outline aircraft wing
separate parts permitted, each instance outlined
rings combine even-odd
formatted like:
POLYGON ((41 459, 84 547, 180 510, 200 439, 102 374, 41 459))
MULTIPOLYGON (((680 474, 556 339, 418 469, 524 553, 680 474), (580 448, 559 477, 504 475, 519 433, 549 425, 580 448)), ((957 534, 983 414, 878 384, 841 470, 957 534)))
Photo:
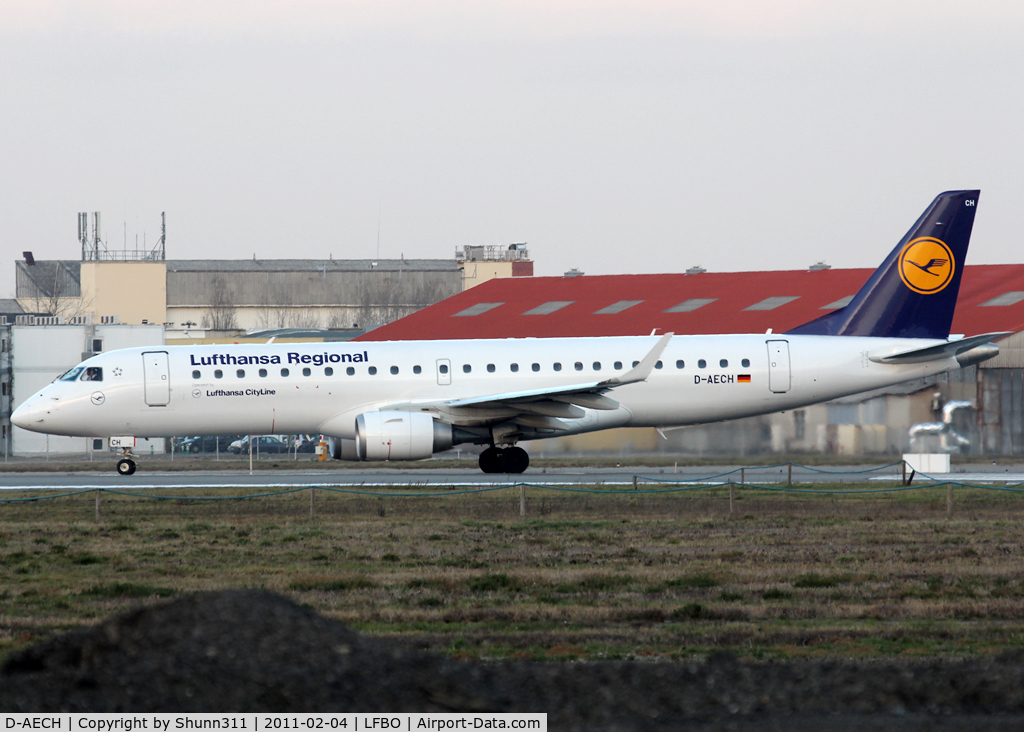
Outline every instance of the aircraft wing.
POLYGON ((578 418, 584 416, 583 408, 602 410, 614 410, 619 408, 619 403, 604 394, 617 387, 646 380, 672 337, 673 333, 667 333, 660 338, 654 346, 637 365, 622 375, 602 380, 549 388, 497 393, 466 398, 388 405, 387 409, 392 410, 412 407, 420 411, 427 410, 438 412, 454 423, 473 424, 492 423, 498 421, 511 421, 537 429, 559 429, 565 426, 557 418, 578 418))

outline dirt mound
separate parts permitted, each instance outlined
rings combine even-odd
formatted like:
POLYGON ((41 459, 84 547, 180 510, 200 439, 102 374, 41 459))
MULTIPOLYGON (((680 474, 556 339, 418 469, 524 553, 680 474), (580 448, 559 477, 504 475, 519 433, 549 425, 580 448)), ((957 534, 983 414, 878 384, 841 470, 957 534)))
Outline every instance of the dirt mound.
POLYGON ((0 672, 0 708, 6 711, 197 711, 330 711, 547 712, 551 730, 741 729, 745 730, 890 729, 910 730, 1019 729, 1024 725, 1024 658, 1018 654, 974 661, 863 665, 850 662, 744 664, 727 654, 716 654, 703 663, 481 663, 450 660, 358 634, 284 598, 257 591, 225 591, 188 596, 160 606, 134 610, 86 630, 73 632, 27 649, 9 658, 0 672))

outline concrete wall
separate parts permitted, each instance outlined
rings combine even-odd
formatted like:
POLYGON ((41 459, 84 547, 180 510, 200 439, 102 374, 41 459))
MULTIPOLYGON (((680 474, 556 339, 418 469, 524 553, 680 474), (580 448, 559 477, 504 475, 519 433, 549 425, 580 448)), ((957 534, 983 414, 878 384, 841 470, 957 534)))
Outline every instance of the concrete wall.
POLYGON ((361 326, 391 322, 460 292, 462 288, 461 274, 452 264, 451 269, 406 270, 322 271, 177 271, 167 269, 167 321, 178 325, 190 321, 214 330, 291 327, 304 328, 361 326))
POLYGON ((140 324, 144 321, 150 324, 161 324, 167 321, 166 304, 166 266, 164 262, 128 262, 94 261, 81 263, 81 287, 83 307, 87 313, 93 315, 93 323, 101 323, 101 316, 118 315, 122 324, 140 324))
POLYGON ((463 273, 463 289, 467 290, 491 279, 501 277, 512 277, 514 261, 495 261, 485 260, 483 261, 470 261, 460 262, 459 266, 463 273))

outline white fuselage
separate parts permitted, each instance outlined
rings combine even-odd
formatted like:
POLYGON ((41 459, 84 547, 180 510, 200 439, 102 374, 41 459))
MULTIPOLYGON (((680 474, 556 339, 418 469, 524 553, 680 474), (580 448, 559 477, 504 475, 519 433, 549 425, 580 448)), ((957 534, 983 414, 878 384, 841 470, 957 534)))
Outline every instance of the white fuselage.
MULTIPOLYGON (((447 409, 444 404, 455 400, 605 380, 628 371, 651 350, 658 337, 578 338, 179 346, 127 349, 96 355, 81 366, 102 369, 102 381, 58 380, 24 401, 11 420, 25 429, 62 435, 151 437, 208 434, 264 434, 315 433, 352 439, 359 413, 428 404, 439 420, 471 426, 477 418, 472 408, 447 409)), ((561 420, 569 434, 623 426, 670 426, 718 421, 790 409, 957 368, 954 357, 914 364, 881 364, 869 359, 939 343, 944 341, 823 336, 715 335, 673 337, 646 381, 618 386, 606 393, 620 405, 617 409, 585 409, 582 417, 561 420)), ((493 420, 493 410, 478 417, 493 420)))

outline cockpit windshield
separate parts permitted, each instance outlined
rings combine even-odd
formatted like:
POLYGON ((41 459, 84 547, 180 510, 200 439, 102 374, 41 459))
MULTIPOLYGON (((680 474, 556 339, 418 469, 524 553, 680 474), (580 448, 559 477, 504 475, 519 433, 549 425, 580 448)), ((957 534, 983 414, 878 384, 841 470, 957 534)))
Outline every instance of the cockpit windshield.
POLYGON ((79 380, 86 381, 103 381, 103 371, 101 367, 87 367, 79 380))
POLYGON ((75 381, 84 369, 84 367, 79 366, 71 369, 61 376, 60 376, 58 380, 63 381, 75 381))

